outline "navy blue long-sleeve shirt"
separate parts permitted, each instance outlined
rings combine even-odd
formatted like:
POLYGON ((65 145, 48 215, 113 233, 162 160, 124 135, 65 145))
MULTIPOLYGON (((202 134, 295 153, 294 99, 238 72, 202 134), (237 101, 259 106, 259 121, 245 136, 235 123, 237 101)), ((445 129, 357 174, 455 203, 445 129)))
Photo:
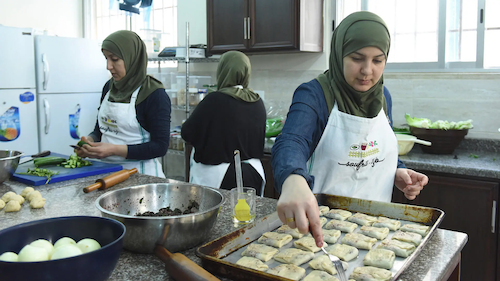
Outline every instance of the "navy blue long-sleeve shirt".
MULTIPOLYGON (((309 82, 301 84, 295 91, 286 121, 282 131, 272 148, 272 164, 275 181, 275 189, 280 193, 284 180, 291 174, 297 174, 303 176, 312 190, 314 182, 314 177, 307 172, 306 163, 316 148, 328 121, 329 113, 322 87, 315 78, 309 82)), ((392 127, 392 100, 389 91, 384 86, 384 94, 387 106, 387 114, 392 127)), ((405 168, 404 164, 398 159, 398 168, 405 168)))
MULTIPOLYGON (((141 127, 150 133, 150 141, 145 143, 128 145, 128 151, 126 159, 141 160, 146 160, 164 156, 168 150, 170 135, 171 107, 171 102, 164 88, 160 88, 151 93, 145 100, 135 106, 137 119, 141 127)), ((97 121, 94 129, 89 135, 96 141, 100 141, 102 134, 99 129, 98 121, 97 121)), ((109 90, 109 80, 104 86, 101 98, 101 104, 109 90)))

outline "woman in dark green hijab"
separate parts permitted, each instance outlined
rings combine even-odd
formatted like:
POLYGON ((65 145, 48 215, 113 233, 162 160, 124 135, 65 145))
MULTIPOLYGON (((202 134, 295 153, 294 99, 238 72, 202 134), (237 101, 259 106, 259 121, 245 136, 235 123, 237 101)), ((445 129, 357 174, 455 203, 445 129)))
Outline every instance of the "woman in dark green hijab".
POLYGON ((208 94, 197 106, 191 115, 182 126, 181 133, 183 139, 193 146, 194 153, 191 154, 189 182, 217 188, 231 189, 236 186, 234 159, 234 151, 239 150, 241 154, 243 183, 245 187, 252 187, 256 189, 256 193, 260 195, 265 182, 264 170, 260 160, 263 156, 265 135, 266 113, 262 99, 248 87, 250 82, 251 66, 249 58, 243 53, 236 51, 229 51, 222 55, 217 68, 217 90, 208 94))
POLYGON ((390 34, 386 25, 380 17, 370 12, 363 11, 351 14, 344 19, 335 30, 332 37, 329 69, 315 79, 298 87, 296 91, 283 129, 272 148, 272 163, 276 187, 281 193, 277 208, 278 214, 282 222, 305 233, 311 230, 318 246, 322 245, 322 233, 319 218, 318 204, 314 194, 321 193, 378 201, 390 202, 394 184, 410 200, 414 199, 428 182, 427 176, 406 168, 398 159, 397 141, 391 127, 392 121, 392 102, 390 94, 383 84, 383 74, 390 48, 390 34))
POLYGON ((82 140, 88 143, 75 151, 79 156, 102 159, 102 161, 120 164, 126 169, 137 168, 139 173, 161 177, 165 177, 163 171, 162 166, 156 158, 164 156, 169 146, 171 102, 161 82, 147 74, 147 65, 148 59, 145 45, 139 36, 132 31, 122 30, 111 34, 103 41, 102 51, 106 60, 106 66, 113 77, 105 84, 103 91, 95 129, 86 137, 82 137, 82 140))

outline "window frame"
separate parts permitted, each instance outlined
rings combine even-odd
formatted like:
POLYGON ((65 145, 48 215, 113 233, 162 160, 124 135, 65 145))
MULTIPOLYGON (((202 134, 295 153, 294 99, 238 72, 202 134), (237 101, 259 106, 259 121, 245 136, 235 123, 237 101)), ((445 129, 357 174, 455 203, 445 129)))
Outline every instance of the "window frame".
MULTIPOLYGON (((388 62, 385 69, 386 72, 500 72, 500 67, 490 68, 484 69, 485 43, 485 20, 486 10, 485 8, 486 0, 478 0, 478 23, 477 21, 476 61, 470 62, 446 62, 446 40, 447 0, 438 0, 439 5, 438 36, 438 60, 435 62, 407 62, 403 63, 397 62, 388 62), (482 22, 479 21, 483 12, 482 22)), ((342 7, 343 1, 336 1, 332 11, 333 18, 336 27, 340 22, 337 12, 342 7)), ((360 0, 360 9, 366 11, 368 7, 368 0, 360 0)))

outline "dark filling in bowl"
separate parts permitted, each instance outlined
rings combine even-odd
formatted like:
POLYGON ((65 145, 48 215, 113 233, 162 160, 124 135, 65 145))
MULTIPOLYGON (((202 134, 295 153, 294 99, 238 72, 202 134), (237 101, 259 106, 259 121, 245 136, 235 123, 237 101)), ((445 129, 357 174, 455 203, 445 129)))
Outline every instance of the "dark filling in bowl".
POLYGON ((165 208, 161 208, 158 212, 154 212, 148 211, 141 213, 137 213, 136 216, 148 216, 153 217, 172 216, 195 213, 199 211, 199 203, 193 200, 190 200, 190 202, 186 210, 183 211, 177 208, 176 207, 173 211, 169 206, 165 208))

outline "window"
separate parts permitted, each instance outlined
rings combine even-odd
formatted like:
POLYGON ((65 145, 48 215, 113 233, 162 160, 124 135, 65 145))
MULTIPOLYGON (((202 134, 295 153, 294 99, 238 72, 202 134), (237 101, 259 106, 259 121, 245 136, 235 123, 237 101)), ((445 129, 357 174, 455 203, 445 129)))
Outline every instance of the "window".
POLYGON ((160 41, 160 48, 167 46, 177 46, 177 0, 154 0, 151 7, 140 9, 140 15, 119 10, 119 0, 87 0, 90 1, 90 18, 87 17, 90 22, 90 38, 102 41, 111 33, 118 30, 131 30, 137 33, 145 43, 149 52, 153 52, 153 38, 158 38, 160 41))
POLYGON ((500 69, 500 57, 496 53, 500 44, 500 18, 496 17, 500 9, 500 0, 338 0, 336 10, 336 18, 338 23, 349 14, 361 10, 374 12, 384 19, 391 35, 391 48, 386 69, 410 70, 421 69, 429 70, 462 69, 500 69))

